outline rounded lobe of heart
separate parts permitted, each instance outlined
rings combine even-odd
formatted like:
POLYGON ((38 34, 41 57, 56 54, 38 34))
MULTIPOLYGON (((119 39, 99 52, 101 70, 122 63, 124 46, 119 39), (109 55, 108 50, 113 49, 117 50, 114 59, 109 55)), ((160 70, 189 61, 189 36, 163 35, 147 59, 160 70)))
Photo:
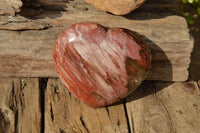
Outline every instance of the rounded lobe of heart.
POLYGON ((56 43, 54 47, 54 51, 53 55, 55 67, 59 77, 66 88, 76 96, 80 100, 92 107, 102 107, 116 102, 125 97, 131 92, 136 89, 139 85, 145 78, 149 69, 150 65, 150 55, 149 51, 144 43, 134 34, 130 31, 125 29, 117 28, 111 28, 107 29, 100 25, 95 23, 90 22, 86 22, 73 25, 64 30, 58 38, 56 43))

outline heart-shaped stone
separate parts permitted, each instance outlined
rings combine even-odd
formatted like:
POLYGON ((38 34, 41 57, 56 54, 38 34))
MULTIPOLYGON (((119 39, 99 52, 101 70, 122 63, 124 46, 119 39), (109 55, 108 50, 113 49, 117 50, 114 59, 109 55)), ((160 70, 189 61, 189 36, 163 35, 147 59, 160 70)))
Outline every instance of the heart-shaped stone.
POLYGON ((54 47, 54 51, 53 55, 55 67, 59 77, 66 88, 72 93, 80 100, 92 107, 100 107, 104 106, 109 105, 122 99, 138 87, 145 78, 150 67, 150 53, 143 41, 138 37, 131 31, 126 29, 118 28, 105 28, 98 24, 91 22, 85 22, 72 25, 63 31, 58 38, 54 47))

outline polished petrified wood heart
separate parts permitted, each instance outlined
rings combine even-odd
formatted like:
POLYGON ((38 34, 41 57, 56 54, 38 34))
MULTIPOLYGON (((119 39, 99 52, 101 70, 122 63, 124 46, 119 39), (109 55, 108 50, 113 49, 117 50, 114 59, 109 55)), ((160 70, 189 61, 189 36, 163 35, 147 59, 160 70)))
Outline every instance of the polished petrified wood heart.
POLYGON ((116 15, 123 15, 127 14, 141 6, 146 0, 84 0, 88 3, 92 5, 96 8, 102 11, 106 11, 112 13, 116 15))
POLYGON ((138 87, 145 78, 150 67, 150 53, 143 41, 137 37, 134 33, 129 30, 120 28, 106 28, 96 23, 87 22, 75 24, 71 26, 64 30, 58 38, 56 43, 54 47, 54 51, 53 56, 56 70, 61 81, 68 90, 72 93, 80 100, 92 107, 100 107, 104 106, 109 105, 122 99, 138 87))

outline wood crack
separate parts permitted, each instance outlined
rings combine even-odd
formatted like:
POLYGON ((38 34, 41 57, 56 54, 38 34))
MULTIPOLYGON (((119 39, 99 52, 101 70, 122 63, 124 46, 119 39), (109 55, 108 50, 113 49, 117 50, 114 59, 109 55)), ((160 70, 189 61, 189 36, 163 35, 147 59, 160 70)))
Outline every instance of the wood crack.
POLYGON ((107 105, 106 108, 106 110, 110 121, 110 113, 107 105))
POLYGON ((85 122, 84 122, 82 114, 81 113, 80 120, 84 128, 86 129, 87 133, 89 133, 89 131, 87 127, 85 122))
MULTIPOLYGON (((15 83, 13 79, 12 82, 12 86, 11 93, 9 97, 10 97, 9 102, 9 109, 13 111, 14 115, 14 133, 18 133, 18 125, 19 117, 18 119, 19 115, 19 109, 17 101, 18 97, 19 96, 21 97, 20 98, 20 103, 22 104, 21 96, 21 91, 20 92, 20 93, 17 92, 20 91, 18 90, 19 89, 15 90, 15 83), (19 94, 20 94, 20 95, 18 95, 19 94)), ((20 84, 20 89, 21 90, 22 90, 21 87, 22 89, 22 84, 20 84)))
POLYGON ((10 97, 9 102, 9 107, 12 111, 16 111, 17 109, 17 95, 16 97, 15 92, 14 81, 12 81, 12 88, 10 97))
POLYGON ((131 112, 131 117, 132 129, 133 133, 135 133, 134 120, 133 121, 132 110, 131 112))
POLYGON ((4 22, 0 24, 1 25, 6 25, 12 23, 14 21, 7 21, 9 22, 4 22))
POLYGON ((3 109, 0 108, 0 132, 6 133, 8 128, 9 123, 10 124, 5 112, 4 113, 3 109))
POLYGON ((40 78, 39 80, 40 94, 40 99, 41 113, 41 133, 44 133, 45 131, 45 91, 47 87, 48 79, 49 78, 40 78))
POLYGON ((167 108, 161 99, 160 100, 160 101, 162 105, 164 108, 164 109, 166 112, 169 119, 169 121, 172 131, 172 133, 174 133, 174 130, 172 120, 167 108))
POLYGON ((128 133, 131 133, 130 124, 128 114, 126 105, 126 101, 124 99, 123 104, 124 110, 127 124, 128 129, 128 133))
POLYGON ((18 131, 18 110, 16 110, 15 113, 15 120, 14 125, 15 133, 19 132, 18 131))
POLYGON ((16 17, 12 20, 6 20, 9 22, 4 22, 0 24, 0 30, 9 30, 13 31, 28 30, 44 30, 50 28, 51 26, 50 24, 44 21, 30 20, 32 19, 21 18, 21 19, 25 19, 23 20, 17 20, 21 17, 16 17))
POLYGON ((20 80, 20 100, 22 115, 25 107, 25 102, 24 93, 24 89, 26 85, 26 83, 25 83, 23 78, 21 79, 20 80))
POLYGON ((122 125, 121 124, 120 120, 118 118, 117 125, 118 126, 122 125))
POLYGON ((52 105, 52 103, 50 103, 50 110, 52 123, 54 120, 54 115, 52 105))
POLYGON ((60 129, 60 133, 67 133, 62 129, 60 129))
POLYGON ((160 105, 161 102, 161 105, 166 113, 168 118, 171 129, 171 132, 174 133, 174 129, 171 117, 167 108, 163 102, 162 99, 159 99, 156 94, 157 92, 154 82, 153 84, 152 82, 153 86, 153 87, 155 91, 154 90, 154 95, 158 104, 160 105))

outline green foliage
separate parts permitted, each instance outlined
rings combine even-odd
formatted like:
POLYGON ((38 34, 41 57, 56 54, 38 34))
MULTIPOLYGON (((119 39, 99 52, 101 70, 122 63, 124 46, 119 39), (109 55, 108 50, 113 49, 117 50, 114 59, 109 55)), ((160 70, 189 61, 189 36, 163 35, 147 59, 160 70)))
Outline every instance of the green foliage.
POLYGON ((200 18, 200 7, 198 7, 197 10, 198 15, 200 18))
POLYGON ((194 24, 194 20, 193 20, 192 16, 187 16, 189 17, 186 17, 187 22, 190 24, 194 24))
POLYGON ((186 15, 186 10, 185 12, 186 7, 190 6, 192 8, 196 11, 196 13, 200 19, 200 0, 181 0, 182 1, 181 8, 181 9, 183 16, 187 17, 186 18, 188 23, 190 24, 194 24, 194 20, 193 15, 192 17, 190 13, 190 15, 186 15))

